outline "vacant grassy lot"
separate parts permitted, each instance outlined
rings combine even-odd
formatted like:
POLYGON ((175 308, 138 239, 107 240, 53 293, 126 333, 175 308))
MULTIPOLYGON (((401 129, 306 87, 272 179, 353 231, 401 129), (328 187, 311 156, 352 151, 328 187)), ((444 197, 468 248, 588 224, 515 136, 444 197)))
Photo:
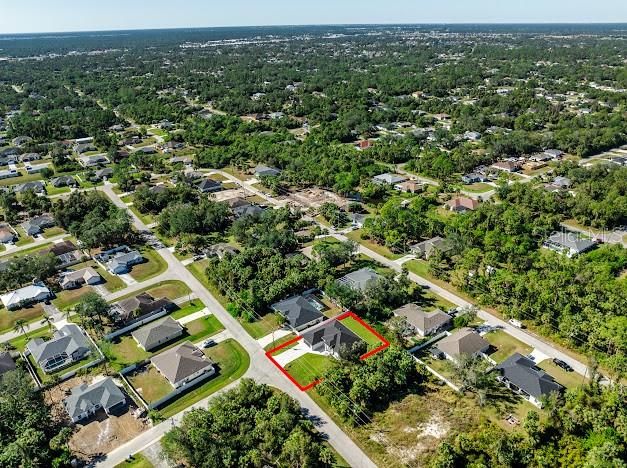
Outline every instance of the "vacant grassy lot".
POLYGON ((149 403, 164 397, 174 390, 173 386, 164 378, 154 366, 150 365, 147 369, 142 372, 129 376, 129 381, 141 396, 149 403))
POLYGON ((528 355, 533 349, 533 348, 518 340, 501 329, 493 332, 486 333, 484 337, 489 343, 497 349, 490 357, 498 363, 502 362, 513 354, 517 352, 523 355, 528 355))
POLYGON ((157 276, 167 270, 167 263, 154 249, 142 249, 141 253, 146 261, 138 265, 133 266, 130 275, 136 280, 141 282, 157 276))
POLYGON ((41 304, 36 304, 31 307, 24 308, 14 311, 9 311, 5 308, 0 309, 0 332, 8 331, 12 330, 17 320, 23 319, 29 322, 35 321, 41 319, 43 315, 43 310, 41 304))
POLYGON ((45 229, 42 234, 44 238, 48 238, 63 234, 65 234, 65 231, 60 227, 50 227, 52 228, 45 229))
POLYGON ((460 188, 465 191, 475 193, 483 193, 494 189, 496 188, 485 183, 479 182, 480 183, 475 183, 467 185, 464 185, 460 188))
MULTIPOLYGON (((275 340, 264 348, 267 351, 277 347, 284 343, 289 341, 295 338, 297 336, 293 333, 290 333, 290 334, 275 340)), ((296 345, 298 343, 295 343, 291 345, 281 349, 282 350, 275 352, 277 353, 273 353, 273 355, 279 354, 283 351, 288 349, 296 345)))
POLYGON ((379 338, 378 338, 358 321, 354 317, 349 316, 341 320, 341 323, 356 334, 358 336, 367 343, 369 349, 375 348, 383 343, 379 338))
POLYGON ((37 180, 40 180, 44 177, 39 173, 34 174, 27 174, 12 178, 4 179, 0 180, 0 186, 15 185, 37 180))
POLYGON ((261 319, 250 322, 246 320, 240 320, 240 322, 245 329, 253 338, 258 339, 269 334, 273 331, 277 330, 281 327, 279 323, 277 314, 273 313, 268 313, 260 318, 261 319))
POLYGON ((217 366, 217 374, 204 383, 173 400, 161 410, 161 414, 165 417, 169 417, 179 412, 193 404, 207 397, 243 376, 250 364, 250 358, 246 352, 236 340, 228 339, 211 348, 204 350, 205 355, 213 361, 217 366))
POLYGON ((335 362, 334 358, 322 355, 310 353, 308 353, 286 365, 285 369, 300 385, 305 386, 322 377, 326 370, 330 368, 335 362))
POLYGON ((364 230, 358 229, 347 234, 346 237, 353 240, 358 243, 371 250, 389 259, 395 260, 402 257, 402 254, 396 254, 391 252, 389 248, 383 245, 378 244, 370 240, 360 238, 364 230))
POLYGON ((56 298, 51 301, 58 309, 62 310, 70 308, 77 304, 81 300, 82 296, 90 292, 93 292, 93 288, 90 286, 85 286, 75 289, 69 290, 65 290, 61 291, 56 294, 56 298))

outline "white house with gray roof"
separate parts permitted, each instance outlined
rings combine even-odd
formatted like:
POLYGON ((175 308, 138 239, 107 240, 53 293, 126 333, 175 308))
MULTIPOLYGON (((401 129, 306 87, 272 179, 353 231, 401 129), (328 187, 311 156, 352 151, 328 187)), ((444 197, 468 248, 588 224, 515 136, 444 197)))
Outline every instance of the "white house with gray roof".
POLYGON ((197 347, 190 342, 187 341, 153 357, 150 361, 155 367, 170 383, 174 388, 178 388, 193 381, 197 381, 205 379, 215 375, 216 371, 212 361, 206 357, 204 353, 197 347))
POLYGON ((76 423, 90 417, 95 414, 98 410, 103 409, 108 416, 113 410, 123 408, 126 404, 126 398, 123 392, 115 383, 110 376, 91 385, 83 384, 79 386, 72 388, 70 396, 63 401, 64 406, 72 422, 76 423))
POLYGON ((54 333, 51 339, 46 341, 41 338, 36 338, 28 342, 26 347, 27 351, 44 372, 49 373, 59 370, 81 360, 91 352, 89 341, 79 326, 73 324, 69 324, 64 326, 54 333))
POLYGON ((354 290, 364 291, 382 277, 371 269, 367 268, 362 268, 346 275, 338 280, 339 283, 354 290))
POLYGON ((175 320, 168 316, 165 318, 155 321, 136 330, 132 334, 133 337, 142 349, 149 351, 169 342, 183 334, 184 328, 175 320))
POLYGON ((536 366, 535 362, 519 353, 515 353, 495 368, 499 373, 498 380, 505 384, 509 389, 518 394, 536 406, 542 408, 542 399, 552 393, 561 393, 563 388, 560 384, 556 382, 552 376, 536 366))
POLYGON ((323 321, 325 317, 320 311, 316 302, 308 296, 297 295, 271 305, 271 308, 283 316, 291 328, 297 331, 300 331, 323 321))
POLYGON ((451 317, 440 309, 437 309, 431 312, 427 312, 421 307, 414 303, 410 303, 394 310, 393 314, 398 317, 403 317, 408 326, 408 329, 423 337, 434 334, 449 327, 451 323, 451 317))
POLYGON ((543 243, 543 247, 547 248, 561 254, 565 255, 569 258, 593 249, 597 244, 592 240, 584 238, 578 233, 572 232, 555 232, 543 243))
POLYGON ((42 283, 34 283, 36 284, 29 285, 7 293, 0 296, 0 299, 4 305, 9 310, 14 310, 35 303, 44 301, 52 297, 51 291, 42 283))

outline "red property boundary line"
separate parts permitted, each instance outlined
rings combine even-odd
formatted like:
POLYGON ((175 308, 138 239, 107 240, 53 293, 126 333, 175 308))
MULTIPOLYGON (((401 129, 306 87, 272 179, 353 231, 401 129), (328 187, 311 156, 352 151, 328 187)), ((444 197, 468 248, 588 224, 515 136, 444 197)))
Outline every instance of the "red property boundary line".
MULTIPOLYGON (((310 383, 304 386, 299 383, 289 372, 274 359, 273 354, 280 350, 289 346, 303 339, 302 335, 300 335, 270 350, 266 351, 266 356, 296 387, 305 392, 322 382, 323 379, 317 379, 310 383)), ((371 333, 377 337, 382 343, 381 345, 374 349, 367 352, 360 356, 360 360, 365 360, 390 346, 390 342, 363 320, 352 311, 348 311, 335 318, 334 320, 341 321, 349 317, 353 318, 371 333)))

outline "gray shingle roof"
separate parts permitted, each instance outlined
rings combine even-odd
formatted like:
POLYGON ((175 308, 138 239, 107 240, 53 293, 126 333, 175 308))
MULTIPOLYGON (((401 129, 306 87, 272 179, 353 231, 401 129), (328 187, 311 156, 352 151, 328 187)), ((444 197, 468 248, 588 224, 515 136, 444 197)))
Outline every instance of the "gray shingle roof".
POLYGON ((358 336, 344 325, 338 320, 330 320, 318 326, 303 333, 303 339, 309 346, 313 347, 324 341, 335 353, 339 352, 341 346, 344 345, 350 346, 356 342, 363 341, 358 336))
POLYGON ((554 380, 554 378, 541 369, 537 367, 534 362, 518 353, 515 353, 495 368, 500 371, 502 376, 525 392, 537 399, 552 392, 560 392, 563 387, 554 380))
POLYGON ((152 349, 161 344, 170 340, 170 339, 180 335, 184 328, 176 321, 169 316, 151 323, 134 331, 131 335, 147 350, 152 349))
POLYGON ((213 363, 204 354, 204 353, 190 342, 185 342, 177 346, 155 356, 151 360, 152 363, 167 380, 173 385, 204 369, 213 368, 213 363))
POLYGON ((40 338, 36 338, 28 342, 27 347, 30 352, 37 363, 42 363, 55 356, 65 353, 69 356, 75 352, 80 350, 89 348, 89 342, 79 327, 74 324, 68 324, 55 332, 50 340, 46 341, 40 338))
POLYGON ((0 376, 5 373, 15 369, 16 367, 14 360, 8 352, 4 352, 6 353, 0 353, 0 376))
POLYGON ((451 318, 449 315, 438 309, 428 313, 414 303, 409 303, 393 311, 394 315, 404 317, 407 321, 409 323, 423 333, 429 330, 435 329, 443 326, 450 322, 451 318))
POLYGON ((344 285, 349 287, 352 289, 363 291, 372 284, 382 277, 372 270, 368 268, 363 268, 352 272, 337 280, 344 285))
POLYGON ((271 305, 271 307, 286 317, 291 327, 297 328, 324 317, 322 313, 312 305, 312 303, 306 298, 300 295, 297 295, 271 305))
POLYGON ((72 419, 75 420, 83 413, 93 411, 97 404, 107 410, 126 401, 124 394, 115 383, 112 378, 108 377, 92 385, 85 384, 72 388, 70 396, 64 400, 64 405, 66 410, 72 419))
POLYGON ((490 346, 488 342, 475 331, 469 328, 463 328, 446 337, 437 343, 437 348, 449 356, 453 357, 463 354, 473 355, 477 353, 485 351, 490 346))

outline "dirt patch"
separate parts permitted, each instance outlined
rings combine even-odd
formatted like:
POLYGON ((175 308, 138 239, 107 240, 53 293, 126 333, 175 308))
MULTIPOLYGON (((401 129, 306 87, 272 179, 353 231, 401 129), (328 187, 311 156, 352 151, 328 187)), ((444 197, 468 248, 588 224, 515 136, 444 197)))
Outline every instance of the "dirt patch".
MULTIPOLYGON (((134 415, 136 407, 132 401, 129 407, 120 415, 108 415, 102 410, 98 411, 93 417, 81 423, 74 425, 74 432, 69 442, 69 447, 75 455, 82 459, 87 460, 94 456, 109 452, 132 439, 150 427, 150 420, 137 418, 134 415)), ((80 376, 68 380, 45 391, 44 395, 45 401, 51 405, 53 419, 69 426, 72 424, 63 406, 63 400, 69 395, 72 388, 82 384, 92 384, 104 378, 103 376, 80 376)))

